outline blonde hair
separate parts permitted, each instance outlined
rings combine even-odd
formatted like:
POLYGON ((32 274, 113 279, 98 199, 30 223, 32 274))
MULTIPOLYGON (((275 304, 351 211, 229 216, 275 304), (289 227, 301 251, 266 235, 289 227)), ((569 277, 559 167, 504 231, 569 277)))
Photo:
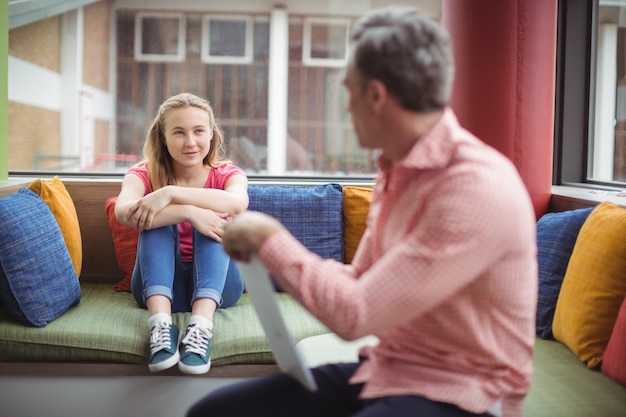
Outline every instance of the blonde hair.
POLYGON ((229 163, 224 158, 224 138, 222 130, 216 123, 213 110, 207 100, 189 93, 182 93, 166 99, 160 106, 157 115, 152 121, 148 131, 143 149, 144 162, 148 162, 148 173, 153 192, 167 185, 176 184, 173 170, 172 159, 166 147, 164 131, 166 116, 173 110, 195 107, 206 111, 208 115, 213 134, 208 154, 203 160, 203 164, 214 168, 229 163))

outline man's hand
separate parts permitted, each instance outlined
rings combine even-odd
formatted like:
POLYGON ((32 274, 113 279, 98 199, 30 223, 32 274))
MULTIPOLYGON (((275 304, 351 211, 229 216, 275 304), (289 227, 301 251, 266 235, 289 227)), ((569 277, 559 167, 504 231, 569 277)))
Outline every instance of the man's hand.
POLYGON ((232 221, 226 224, 222 238, 222 242, 225 250, 233 259, 245 262, 249 262, 251 258, 258 250, 266 239, 273 234, 285 228, 282 225, 279 221, 272 217, 258 212, 248 211, 239 215, 232 221))

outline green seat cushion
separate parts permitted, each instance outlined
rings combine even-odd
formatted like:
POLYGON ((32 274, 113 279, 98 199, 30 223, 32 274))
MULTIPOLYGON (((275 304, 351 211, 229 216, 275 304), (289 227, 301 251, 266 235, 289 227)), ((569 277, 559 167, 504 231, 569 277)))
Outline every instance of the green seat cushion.
MULTIPOLYGON (((140 364, 147 363, 149 349, 147 321, 148 312, 138 307, 131 294, 123 292, 116 292, 110 284, 82 283, 82 301, 44 328, 27 327, 12 318, 6 310, 0 311, 0 361, 88 361, 134 363, 140 364)), ((245 293, 238 304, 230 308, 217 310, 214 320, 214 333, 211 350, 212 363, 216 366, 230 364, 273 363, 273 357, 264 333, 248 297, 245 293)), ((287 294, 279 293, 277 297, 287 325, 297 341, 309 336, 327 333, 327 329, 287 294)), ((185 328, 190 313, 174 314, 174 320, 181 329, 185 328)))
MULTIPOLYGON (((533 360, 534 372, 530 391, 525 401, 523 417, 624 417, 626 408, 626 387, 607 377, 598 371, 590 370, 562 343, 552 340, 537 338, 533 360)), ((317 366, 330 362, 352 362, 357 360, 357 353, 360 347, 367 344, 371 345, 377 343, 376 337, 371 336, 355 341, 344 341, 330 333, 324 335, 309 337, 296 344, 307 365, 317 366)))
POLYGON ((537 338, 533 360, 534 372, 530 391, 525 401, 524 412, 524 417, 585 417, 593 416, 612 417, 624 416, 626 408, 626 386, 621 385, 607 377, 600 372, 588 369, 566 346, 557 341, 537 338))

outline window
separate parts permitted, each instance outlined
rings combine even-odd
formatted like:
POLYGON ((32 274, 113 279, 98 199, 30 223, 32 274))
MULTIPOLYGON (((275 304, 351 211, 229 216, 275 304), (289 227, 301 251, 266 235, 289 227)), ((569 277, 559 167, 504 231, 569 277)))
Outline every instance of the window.
MULTIPOLYGON (((216 117, 225 134, 229 156, 252 174, 262 170, 261 164, 265 155, 264 145, 266 136, 268 114, 267 95, 269 40, 269 17, 264 14, 235 19, 227 17, 223 18, 213 15, 207 18, 195 13, 185 13, 186 29, 186 57, 184 62, 139 62, 135 59, 129 39, 133 38, 133 23, 137 12, 128 10, 119 10, 116 16, 117 40, 116 73, 120 75, 117 79, 116 147, 115 154, 140 156, 145 136, 146 128, 164 99, 183 91, 191 92, 208 99, 214 109, 216 117), (234 40, 211 50, 205 42, 209 21, 213 30, 224 29, 222 35, 212 37, 219 41, 221 37, 234 40), (250 57, 243 59, 233 56, 238 44, 250 57), (212 51, 214 57, 206 62, 207 51, 212 51), (255 37, 249 36, 254 31, 255 37)), ((128 161, 119 161, 110 169, 127 170, 128 161)))
MULTIPOLYGON (((9 3, 9 147, 8 169, 11 174, 34 172, 120 175, 140 159, 147 128, 159 106, 167 97, 185 91, 206 97, 214 107, 216 118, 224 131, 227 156, 245 169, 249 175, 288 177, 363 177, 369 180, 375 175, 377 154, 359 147, 346 106, 346 93, 340 82, 348 50, 348 33, 353 20, 369 10, 368 2, 307 2, 288 0, 276 4, 251 0, 227 2, 217 0, 177 1, 174 13, 170 7, 161 10, 150 0, 117 1, 57 0, 53 2, 28 2, 33 13, 21 14, 16 2, 9 3)), ((414 5, 436 20, 441 18, 441 0, 406 0, 405 4, 414 5)), ((383 0, 379 6, 399 2, 383 0)))
POLYGON ((595 36, 596 40, 595 71, 594 94, 592 98, 592 107, 595 111, 593 121, 592 140, 590 148, 589 169, 588 175, 591 180, 605 182, 626 182, 626 1, 608 0, 601 0, 597 11, 595 36))
POLYGON ((591 186, 623 187, 626 182, 626 7, 626 0, 581 0, 575 1, 559 2, 559 47, 557 65, 557 91, 555 135, 555 165, 554 176, 556 184, 587 184, 591 186))
POLYGON ((333 19, 311 18, 304 18, 303 33, 303 45, 302 58, 305 65, 312 66, 343 67, 347 61, 348 40, 350 20, 346 19, 333 19))
POLYGON ((202 61, 208 63, 218 63, 247 64, 252 62, 253 36, 253 19, 249 17, 205 16, 203 20, 202 47, 202 61))
POLYGON ((135 38, 135 60, 140 61, 168 62, 180 62, 185 60, 185 20, 183 15, 179 14, 156 14, 140 13, 136 15, 135 38))

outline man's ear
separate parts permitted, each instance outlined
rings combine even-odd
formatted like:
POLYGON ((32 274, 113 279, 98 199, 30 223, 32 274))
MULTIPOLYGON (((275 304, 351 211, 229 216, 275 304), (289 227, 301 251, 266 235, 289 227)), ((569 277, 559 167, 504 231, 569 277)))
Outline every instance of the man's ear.
POLYGON ((379 113, 384 106, 388 98, 388 92, 385 85, 379 80, 375 79, 370 79, 367 84, 366 96, 369 103, 374 112, 379 113))

